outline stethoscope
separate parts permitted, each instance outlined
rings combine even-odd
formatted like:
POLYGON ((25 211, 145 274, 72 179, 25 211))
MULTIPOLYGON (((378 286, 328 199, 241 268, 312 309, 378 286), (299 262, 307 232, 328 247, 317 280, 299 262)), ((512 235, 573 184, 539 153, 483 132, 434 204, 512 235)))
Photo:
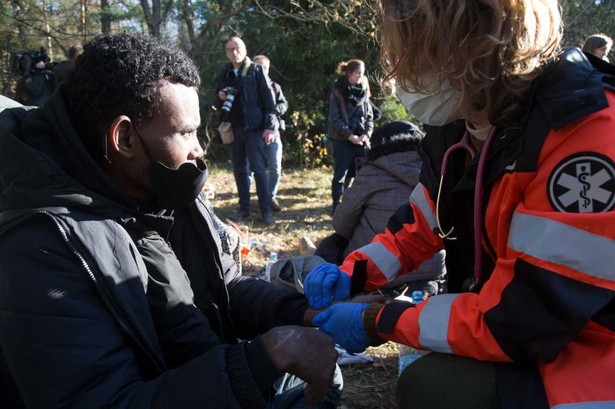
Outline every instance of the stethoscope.
MULTIPOLYGON (((472 278, 464 283, 464 288, 471 292, 479 292, 483 283, 483 271, 481 239, 482 235, 482 210, 481 201, 484 188, 483 183, 486 164, 486 159, 497 129, 494 125, 490 131, 486 139, 482 149, 482 153, 479 158, 477 174, 475 185, 473 209, 474 221, 473 227, 474 231, 474 269, 472 278)), ((448 148, 444 155, 440 173, 440 178, 436 202, 436 221, 438 230, 437 233, 441 239, 455 240, 457 238, 451 236, 454 230, 454 226, 445 234, 440 224, 439 211, 441 192, 444 178, 448 165, 449 160, 452 154, 459 149, 463 149, 467 151, 473 159, 477 152, 470 140, 470 132, 466 130, 461 140, 448 148)))

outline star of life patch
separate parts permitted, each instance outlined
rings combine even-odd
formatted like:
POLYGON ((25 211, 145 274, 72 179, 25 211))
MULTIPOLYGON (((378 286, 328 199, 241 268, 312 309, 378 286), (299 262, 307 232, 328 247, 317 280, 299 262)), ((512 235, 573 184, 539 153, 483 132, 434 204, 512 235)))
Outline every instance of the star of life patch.
POLYGON ((593 152, 582 152, 567 157, 558 163, 549 177, 548 186, 548 198, 553 208, 561 212, 578 213, 594 213, 611 211, 615 206, 615 164, 611 159, 601 154, 593 152))

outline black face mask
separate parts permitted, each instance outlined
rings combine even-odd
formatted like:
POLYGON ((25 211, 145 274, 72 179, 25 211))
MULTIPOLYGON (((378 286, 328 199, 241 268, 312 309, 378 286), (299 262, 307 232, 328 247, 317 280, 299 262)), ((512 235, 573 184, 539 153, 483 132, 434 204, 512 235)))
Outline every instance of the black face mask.
POLYGON ((189 206, 198 196, 204 188, 208 174, 207 167, 203 159, 199 158, 193 161, 183 163, 178 169, 171 169, 160 162, 153 160, 139 132, 135 129, 150 163, 148 172, 150 181, 153 188, 155 197, 154 204, 159 207, 171 210, 176 210, 189 206))
POLYGON ((200 158, 193 162, 185 162, 176 170, 169 168, 157 161, 151 161, 149 169, 149 178, 154 190, 156 205, 166 209, 175 210, 186 207, 192 203, 198 196, 204 188, 208 175, 206 163, 200 158))

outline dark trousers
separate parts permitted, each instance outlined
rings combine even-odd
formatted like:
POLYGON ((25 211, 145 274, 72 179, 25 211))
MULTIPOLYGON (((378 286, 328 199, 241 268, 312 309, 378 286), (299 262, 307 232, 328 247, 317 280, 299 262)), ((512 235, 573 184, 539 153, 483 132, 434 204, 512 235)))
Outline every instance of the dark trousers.
POLYGON ((396 389, 397 409, 501 409, 497 390, 495 367, 493 363, 476 360, 452 355, 435 353, 432 352, 415 361, 406 368, 399 378, 396 389))
POLYGON ((265 144, 263 138, 263 130, 248 130, 243 127, 233 126, 234 140, 229 146, 233 171, 238 193, 240 210, 247 212, 250 210, 250 196, 251 174, 253 172, 255 181, 259 207, 262 214, 271 213, 270 204, 271 200, 265 164, 265 144))
POLYGON ((350 169, 354 169, 354 162, 356 158, 365 157, 365 145, 357 145, 345 140, 339 140, 333 139, 333 146, 334 172, 332 182, 332 195, 333 205, 336 206, 340 201, 344 187, 347 187, 354 176, 354 172, 349 172, 350 169))

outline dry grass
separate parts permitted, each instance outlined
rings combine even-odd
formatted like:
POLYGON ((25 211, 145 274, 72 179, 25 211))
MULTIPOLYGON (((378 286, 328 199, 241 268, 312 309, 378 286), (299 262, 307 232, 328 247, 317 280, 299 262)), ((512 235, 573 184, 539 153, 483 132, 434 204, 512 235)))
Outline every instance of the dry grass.
MULTIPOLYGON (((270 251, 277 252, 279 258, 291 257, 299 254, 299 243, 301 238, 305 236, 316 242, 332 233, 330 210, 330 175, 328 170, 308 170, 304 171, 288 171, 283 176, 277 197, 284 210, 280 213, 274 213, 277 223, 275 227, 267 227, 260 218, 254 184, 252 185, 251 220, 235 225, 240 228, 246 240, 255 240, 258 244, 256 251, 252 251, 247 259, 244 259, 244 271, 249 274, 254 273, 263 267, 270 251)), ((210 170, 209 184, 214 187, 216 194, 212 202, 219 217, 224 220, 228 215, 238 209, 235 182, 231 171, 226 167, 215 165, 210 170)))
MULTIPOLYGON (((259 245, 243 261, 244 274, 254 275, 265 265, 269 252, 276 251, 279 258, 291 257, 299 254, 299 245, 301 237, 308 237, 315 243, 332 233, 330 187, 331 169, 285 171, 278 194, 278 200, 284 209, 281 213, 274 213, 277 223, 275 227, 267 227, 260 217, 254 186, 252 197, 252 218, 248 221, 237 225, 244 234, 244 240, 255 240, 259 245)), ((397 375, 397 348, 395 344, 387 343, 377 348, 369 348, 366 353, 376 359, 373 364, 358 366, 343 366, 343 370, 345 382, 343 404, 347 409, 395 409, 394 392, 397 375)), ((210 166, 209 184, 214 187, 216 194, 212 202, 218 215, 223 219, 237 209, 236 189, 232 173, 228 165, 215 164, 210 166)))

